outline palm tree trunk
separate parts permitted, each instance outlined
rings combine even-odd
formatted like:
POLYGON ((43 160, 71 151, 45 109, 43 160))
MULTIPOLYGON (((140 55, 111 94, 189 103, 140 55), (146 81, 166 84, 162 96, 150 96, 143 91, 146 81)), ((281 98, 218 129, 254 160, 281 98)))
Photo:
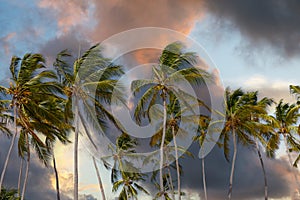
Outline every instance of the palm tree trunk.
POLYGON ((18 195, 20 198, 20 193, 21 181, 22 177, 23 165, 23 158, 21 158, 20 169, 19 170, 18 185, 18 195))
POLYGON ((268 200, 268 189, 267 178, 265 169, 261 153, 259 147, 258 143, 256 140, 256 145, 257 151, 260 161, 263 172, 264 178, 264 190, 265 200, 268 200))
MULTIPOLYGON (((1 174, 0 183, 0 190, 2 187, 2 186, 4 178, 8 164, 8 162, 10 158, 11 154, 15 141, 18 131, 17 133, 17 108, 14 102, 14 120, 15 132, 11 141, 11 142, 6 158, 3 169, 1 174)), ((1 190, 0 191, 1 194, 1 190)))
POLYGON ((232 131, 233 138, 234 150, 234 151, 232 163, 231 170, 230 179, 229 190, 228 195, 228 199, 231 200, 232 195, 233 183, 234 172, 235 168, 235 164, 237 153, 237 147, 236 134, 234 128, 232 131))
MULTIPOLYGON (((171 190, 171 195, 173 200, 175 200, 175 196, 173 182, 171 173, 170 166, 167 167, 167 168, 169 176, 169 186, 171 190)), ((168 157, 166 157, 166 162, 170 162, 168 160, 168 157)))
POLYGON ((56 188, 57 196, 57 200, 60 200, 60 191, 59 182, 59 178, 57 169, 56 164, 56 160, 54 155, 54 151, 52 150, 53 167, 54 169, 56 181, 56 188))
POLYGON ((181 200, 181 188, 180 173, 179 163, 178 158, 179 160, 178 156, 177 145, 175 131, 174 126, 172 126, 172 131, 174 143, 175 153, 175 161, 176 165, 177 177, 177 182, 178 186, 177 184, 178 192, 178 199, 181 200))
POLYGON ((28 177, 29 170, 30 154, 29 143, 28 139, 28 135, 26 134, 25 133, 26 138, 27 150, 27 161, 26 166, 25 177, 22 190, 21 200, 25 200, 24 199, 26 188, 28 177))
POLYGON ((286 153, 287 153, 290 165, 290 168, 294 176, 295 181, 297 186, 297 190, 299 193, 300 186, 298 178, 295 170, 292 168, 293 164, 289 149, 288 150, 288 146, 287 137, 285 133, 284 135, 284 140, 286 148, 286 153))
POLYGON ((79 113, 78 106, 78 100, 75 96, 75 131, 74 148, 74 200, 78 200, 78 145, 79 127, 79 121, 78 111, 79 113))
POLYGON ((205 162, 203 157, 202 160, 202 174, 203 186, 204 190, 205 200, 207 200, 207 194, 206 183, 205 168, 205 162))
POLYGON ((166 131, 167 112, 166 99, 165 94, 166 96, 166 92, 163 89, 163 116, 163 133, 161 142, 160 151, 160 181, 160 185, 161 199, 163 199, 164 190, 163 179, 163 174, 164 156, 164 146, 166 131))
POLYGON ((92 159, 93 157, 93 162, 96 172, 98 180, 101 193, 102 197, 102 200, 106 200, 105 193, 103 185, 101 178, 100 173, 95 160, 95 158, 93 155, 92 159))
POLYGON ((29 168, 29 160, 28 158, 26 165, 25 177, 23 185, 22 194, 21 196, 21 200, 25 200, 24 199, 26 188, 28 178, 29 168))

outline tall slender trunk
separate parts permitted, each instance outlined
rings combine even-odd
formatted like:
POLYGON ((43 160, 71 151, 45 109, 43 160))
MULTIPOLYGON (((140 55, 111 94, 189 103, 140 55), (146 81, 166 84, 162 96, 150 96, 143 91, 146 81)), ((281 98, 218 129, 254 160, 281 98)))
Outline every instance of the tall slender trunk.
POLYGON ((78 105, 78 100, 79 99, 75 98, 75 131, 74 148, 74 182, 74 200, 78 200, 78 146, 79 126, 79 118, 78 114, 79 110, 78 105))
POLYGON ((160 151, 160 181, 160 185, 161 199, 163 199, 164 190, 163 179, 163 174, 164 156, 164 147, 166 131, 167 113, 166 99, 165 94, 166 96, 166 92, 163 89, 163 116, 163 133, 161 142, 160 151))
POLYGON ((234 147, 234 151, 232 163, 231 169, 230 180, 228 195, 228 199, 231 200, 232 195, 233 181, 235 167, 235 163, 237 154, 237 145, 236 136, 235 129, 232 130, 233 141, 234 147))
POLYGON ((257 140, 256 142, 256 147, 257 151, 260 161, 263 172, 264 178, 264 190, 265 200, 268 200, 268 189, 267 178, 265 169, 264 164, 260 150, 257 140))
POLYGON ((204 192, 205 200, 207 200, 207 194, 206 183, 205 168, 205 161, 203 157, 202 160, 202 174, 203 186, 204 192))
POLYGON ((14 105, 14 110, 13 108, 14 112, 14 122, 15 132, 11 141, 10 145, 6 158, 3 169, 1 174, 0 183, 0 192, 1 194, 1 190, 4 178, 8 164, 8 162, 10 158, 11 154, 15 141, 18 131, 17 130, 17 108, 15 102, 14 105))
MULTIPOLYGON (((171 173, 170 166, 167 167, 167 168, 169 176, 169 186, 171 190, 171 195, 173 200, 175 200, 175 196, 173 182, 171 173)), ((167 156, 166 159, 167 164, 169 161, 167 156)))
POLYGON ((285 133, 284 135, 284 140, 286 148, 286 153, 287 153, 290 165, 290 168, 294 176, 295 181, 297 186, 297 190, 299 193, 300 186, 296 171, 292 168, 293 164, 292 160, 288 146, 287 137, 285 133))
POLYGON ((57 196, 57 200, 60 200, 60 192, 59 181, 59 177, 56 165, 56 160, 54 155, 54 151, 52 150, 53 167, 54 169, 56 181, 56 188, 57 196))
POLYGON ((99 170, 97 166, 97 164, 95 160, 95 158, 93 155, 92 159, 93 157, 93 162, 96 172, 98 180, 101 193, 102 196, 102 200, 106 200, 105 193, 103 185, 100 174, 99 170))
POLYGON ((177 183, 178 195, 178 199, 181 200, 181 187, 180 172, 179 163, 178 159, 179 159, 178 155, 177 144, 176 140, 175 129, 173 125, 172 127, 172 131, 174 143, 175 153, 175 161, 176 165, 177 177, 177 183))
POLYGON ((23 158, 21 158, 21 161, 19 170, 18 185, 18 195, 20 198, 20 191, 21 183, 23 168, 23 158))
POLYGON ((26 166, 25 177, 22 190, 21 200, 24 200, 25 193, 28 179, 29 168, 30 156, 30 152, 29 143, 28 136, 26 133, 25 135, 27 147, 27 159, 26 166))

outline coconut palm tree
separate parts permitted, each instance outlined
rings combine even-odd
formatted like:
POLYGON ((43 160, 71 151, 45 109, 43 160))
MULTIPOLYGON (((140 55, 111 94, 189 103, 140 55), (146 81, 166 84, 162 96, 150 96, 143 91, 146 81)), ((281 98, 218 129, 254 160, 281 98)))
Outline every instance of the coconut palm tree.
MULTIPOLYGON (((67 121, 73 121, 75 130, 74 149, 74 199, 78 200, 78 148, 79 126, 79 122, 83 120, 84 116, 80 114, 81 110, 85 110, 85 114, 92 124, 98 123, 105 132, 107 120, 108 119, 115 124, 117 124, 116 120, 109 111, 105 107, 102 103, 110 103, 112 93, 118 78, 124 73, 121 66, 113 65, 109 59, 103 57, 99 45, 95 45, 88 50, 80 57, 75 61, 73 67, 70 66, 58 59, 55 66, 63 84, 66 96, 65 111, 67 121), (90 94, 84 90, 89 87, 96 87, 96 95, 90 94), (96 107, 96 116, 94 116, 92 110, 96 107), (72 113, 72 106, 74 110, 72 113)), ((88 137, 88 138, 92 138, 88 131, 85 131, 88 137)), ((96 149, 96 146, 91 139, 90 141, 96 149)), ((67 55, 66 51, 61 54, 67 55)))
MULTIPOLYGON (((290 92, 293 94, 295 94, 298 100, 297 104, 299 105, 300 103, 300 86, 292 85, 290 85, 290 92)), ((295 163, 294 161, 294 166, 297 167, 297 164, 300 159, 300 155, 299 153, 298 158, 297 156, 295 163)), ((300 125, 299 126, 300 128, 300 125)))
POLYGON ((299 101, 300 101, 300 86, 292 85, 290 85, 290 89, 291 93, 296 95, 299 101))
MULTIPOLYGON (((207 107, 202 101, 198 100, 196 101, 196 105, 191 105, 188 109, 179 103, 179 99, 171 92, 169 95, 169 103, 167 106, 167 117, 166 130, 165 143, 169 145, 173 141, 174 146, 166 147, 164 149, 164 156, 167 164, 170 160, 175 160, 175 168, 177 176, 177 186, 178 194, 181 193, 181 185, 180 179, 182 172, 179 162, 178 157, 179 159, 178 152, 180 152, 192 157, 194 156, 189 152, 177 145, 176 137, 183 137, 189 135, 189 130, 186 130, 182 127, 180 127, 180 123, 185 123, 188 121, 196 121, 195 124, 198 124, 198 121, 201 117, 188 113, 189 109, 192 109, 196 106, 200 107, 201 106, 207 107), (175 158, 171 153, 170 151, 175 151, 175 158)), ((160 145, 160 138, 162 137, 163 129, 161 126, 154 135, 151 137, 150 144, 151 147, 160 145)), ((165 178, 170 178, 165 181, 169 181, 170 186, 168 186, 168 189, 171 189, 171 196, 175 200, 173 183, 172 178, 172 174, 170 171, 170 165, 164 166, 168 172, 165 176, 165 178)), ((157 118, 161 118, 164 114, 156 108, 152 108, 152 113, 153 117, 157 118)), ((188 99, 187 95, 185 99, 188 99)))
MULTIPOLYGON (((9 100, 3 99, 0 99, 0 132, 4 133, 5 134, 10 137, 11 135, 11 133, 8 127, 7 126, 8 123, 12 120, 12 116, 9 114, 9 110, 8 106, 9 100)), ((1 95, 0 97, 1 98, 1 95)))
POLYGON ((273 151, 277 147, 277 143, 273 143, 272 140, 276 134, 274 133, 274 129, 266 120, 270 119, 267 112, 267 108, 273 104, 274 102, 272 99, 265 97, 260 100, 258 100, 258 91, 254 91, 256 92, 248 92, 244 95, 248 97, 247 103, 251 105, 250 121, 254 122, 255 127, 254 128, 254 132, 251 133, 251 136, 255 142, 255 143, 254 147, 257 152, 259 158, 263 173, 264 177, 264 190, 265 200, 269 199, 268 198, 268 188, 266 172, 264 165, 260 148, 260 146, 264 146, 265 147, 267 152, 273 151))
MULTIPOLYGON (((54 115, 49 115, 49 111, 41 105, 48 100, 46 99, 54 96, 61 91, 60 86, 55 82, 56 77, 55 73, 49 70, 43 70, 45 67, 44 62, 45 60, 41 54, 25 54, 23 58, 13 57, 11 61, 10 69, 12 80, 8 88, 1 86, 1 91, 5 91, 6 95, 10 95, 10 104, 13 108, 14 128, 15 129, 3 168, 0 181, 0 187, 2 186, 3 180, 16 137, 19 133, 19 154, 22 158, 26 152, 27 154, 27 162, 30 158, 29 143, 31 143, 36 151, 40 159, 41 159, 46 165, 49 157, 46 146, 41 140, 38 135, 39 130, 42 126, 40 122, 46 124, 48 117, 54 115), (20 128, 20 132, 18 132, 18 125, 20 128)), ((28 167, 29 163, 27 163, 26 175, 28 174, 28 167)), ((27 184, 25 180, 23 184, 27 184)), ((21 198, 25 198, 23 194, 21 198)), ((25 193, 25 186, 23 190, 25 193)))
MULTIPOLYGON (((294 164, 293 163, 291 155, 291 152, 300 152, 300 141, 296 138, 298 137, 296 136, 300 134, 300 129, 297 125, 297 122, 300 117, 299 111, 300 109, 300 105, 284 103, 283 100, 280 100, 276 107, 275 113, 275 117, 271 115, 271 123, 274 127, 278 135, 277 140, 278 143, 280 139, 282 136, 286 148, 286 152, 288 157, 289 162, 291 166, 297 166, 297 162, 299 161, 299 155, 294 164)), ((294 177, 297 185, 298 190, 300 189, 300 185, 298 179, 297 174, 295 170, 293 170, 294 177)))
MULTIPOLYGON (((169 171, 163 174, 163 179, 164 189, 165 193, 163 195, 164 199, 169 200, 174 200, 175 198, 174 187, 173 189, 172 181, 171 172, 168 170, 169 171), (169 190, 171 194, 168 193, 169 190)), ((157 182, 156 177, 159 171, 154 171, 152 174, 151 181, 157 189, 159 192, 160 190, 160 184, 157 182)), ((161 198, 161 196, 160 192, 156 193, 154 200, 159 199, 161 198)), ((168 169, 171 167, 175 169, 176 171, 176 167, 175 165, 172 165, 168 166, 168 169)))
MULTIPOLYGON (((164 193, 163 176, 164 154, 163 149, 165 145, 165 141, 167 128, 167 105, 170 101, 169 97, 172 92, 183 103, 188 106, 188 103, 185 98, 186 97, 191 96, 179 88, 176 88, 176 82, 180 82, 184 79, 191 84, 197 85, 204 82, 204 79, 210 76, 203 70, 198 69, 195 67, 197 63, 197 56, 192 52, 184 52, 184 47, 182 43, 176 42, 165 47, 160 56, 158 65, 152 68, 152 79, 144 80, 136 80, 132 82, 131 88, 135 96, 142 94, 141 98, 139 98, 134 115, 136 121, 140 124, 143 117, 147 114, 149 120, 149 111, 151 106, 161 101, 163 105, 163 120, 160 150, 160 190, 162 196, 164 193)), ((180 186, 180 180, 178 180, 179 184, 180 186)), ((179 193, 179 199, 181 199, 180 195, 179 193)))
MULTIPOLYGON (((194 141, 197 141, 199 144, 199 146, 202 146, 205 140, 207 133, 207 132, 210 122, 211 119, 207 116, 201 115, 199 119, 199 127, 197 136, 194 137, 194 141)), ((205 167, 205 160, 204 156, 201 160, 202 166, 202 180, 203 184, 204 196, 205 200, 207 200, 207 193, 206 184, 205 167)))
POLYGON ((232 161, 231 166, 230 179, 229 184, 228 199, 230 200, 232 196, 233 180, 234 175, 235 165, 237 154, 237 144, 238 140, 244 145, 253 145, 256 143, 253 139, 252 135, 255 131, 257 126, 255 122, 251 120, 251 113, 256 112, 256 108, 251 104, 251 98, 249 98, 249 94, 245 93, 240 89, 231 91, 228 87, 225 92, 225 104, 226 118, 225 125, 221 133, 220 138, 223 146, 225 158, 229 161, 229 142, 232 137, 234 149, 232 161))
POLYGON ((51 120, 54 119, 52 118, 46 129, 39 130, 43 132, 50 132, 50 134, 48 133, 45 142, 50 153, 52 157, 53 167, 54 170, 56 183, 57 199, 60 200, 60 196, 59 179, 58 171, 56 165, 56 161, 54 153, 54 142, 55 144, 57 138, 52 136, 58 135, 61 143, 66 144, 70 142, 67 138, 68 137, 68 133, 72 130, 72 126, 65 121, 64 104, 64 99, 59 99, 55 98, 51 100, 53 101, 48 101, 48 104, 44 104, 51 112, 55 114, 55 120, 51 120))
POLYGON ((127 155, 130 154, 135 153, 135 146, 137 145, 137 141, 124 133, 117 138, 116 143, 116 148, 110 147, 113 152, 112 156, 102 158, 104 165, 107 169, 111 169, 111 181, 113 185, 112 190, 114 192, 121 190, 119 194, 119 199, 122 200, 133 199, 137 199, 138 191, 140 191, 148 195, 150 193, 138 183, 145 180, 144 178, 146 175, 142 173, 137 173, 138 169, 133 166, 133 163, 130 163, 123 159, 123 155, 127 155), (106 160, 113 157, 114 161, 113 167, 110 166, 106 160))

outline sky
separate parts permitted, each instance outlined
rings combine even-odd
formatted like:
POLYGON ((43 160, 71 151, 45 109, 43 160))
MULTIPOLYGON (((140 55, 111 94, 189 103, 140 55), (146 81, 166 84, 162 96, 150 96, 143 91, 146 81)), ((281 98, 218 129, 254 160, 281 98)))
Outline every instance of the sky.
MULTIPOLYGON (((41 53, 47 57, 47 65, 50 66, 57 53, 65 49, 71 50, 74 56, 78 53, 78 45, 84 50, 94 44, 102 42, 115 34, 135 28, 150 27, 157 27, 166 28, 187 35, 202 46, 215 64, 218 70, 219 78, 225 87, 237 88, 241 87, 246 90, 259 90, 260 97, 267 96, 277 101, 283 99, 288 102, 295 102, 295 98, 290 95, 288 88, 290 84, 299 85, 300 69, 300 2, 296 0, 283 1, 279 0, 194 0, 180 1, 162 0, 152 1, 134 0, 130 1, 120 0, 105 1, 101 0, 75 0, 71 1, 63 0, 30 0, 26 1, 16 0, 0 0, 0 71, 0 84, 9 84, 9 64, 11 57, 15 55, 21 57, 27 52, 41 53)), ((240 146, 239 149, 233 199, 261 199, 263 195, 263 180, 257 157, 253 150, 240 146)), ((275 199, 291 199, 294 192, 294 183, 282 149, 276 159, 266 159, 266 165, 270 186, 270 198, 275 199)), ((230 165, 225 161, 221 151, 215 148, 207 157, 207 174, 209 199, 222 199, 226 193, 230 165)), ((31 170, 39 174, 30 174, 30 180, 27 194, 29 199, 55 199, 55 193, 53 185, 53 173, 51 168, 47 169, 40 165, 37 159, 33 159, 31 170), (42 186, 37 189, 36 184, 42 186)), ((96 177, 89 154, 85 149, 85 145, 80 146, 80 192, 83 198, 100 199, 96 177)), ((72 188, 72 146, 63 147, 58 144, 56 151, 63 190, 64 199, 70 199, 72 188)), ((190 199, 200 199, 202 192, 200 160, 186 159, 183 164, 187 171, 183 179, 183 187, 190 195, 190 199)), ((9 164, 9 170, 5 180, 7 185, 14 186, 19 165, 15 156, 9 164)), ((105 189, 109 198, 114 199, 110 186, 108 171, 100 167, 104 180, 105 189)), ((0 158, 1 168, 7 147, 7 141, 4 136, 0 136, 1 147, 0 158)), ((152 43, 157 44, 163 43, 164 38, 158 38, 152 43)), ((134 59, 147 59, 147 55, 142 56, 134 59)), ((197 151, 195 146, 191 146, 191 151, 197 151)))

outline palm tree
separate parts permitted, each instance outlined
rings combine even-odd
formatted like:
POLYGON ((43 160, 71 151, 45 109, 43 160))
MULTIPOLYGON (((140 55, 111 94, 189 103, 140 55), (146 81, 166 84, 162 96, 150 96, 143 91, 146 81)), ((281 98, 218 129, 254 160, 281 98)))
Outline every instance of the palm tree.
MULTIPOLYGON (((180 183, 181 169, 178 158, 179 158, 178 150, 179 151, 189 156, 194 157, 191 153, 180 147, 179 148, 176 141, 176 137, 183 137, 189 134, 189 130, 186 130, 182 127, 180 127, 180 123, 185 123, 188 121, 196 121, 195 124, 198 124, 198 120, 204 116, 197 116, 193 114, 189 114, 188 111, 196 106, 200 107, 201 106, 208 108, 201 100, 197 100, 196 105, 190 105, 189 109, 179 104, 179 100, 174 94, 170 93, 169 98, 169 103, 167 106, 167 117, 165 143, 170 144, 173 139, 174 147, 164 147, 166 162, 167 164, 171 160, 175 160, 175 167, 177 176, 177 184, 178 194, 181 194, 181 187, 180 183), (168 151, 173 150, 175 151, 175 159, 173 155, 168 151)), ((159 145, 160 139, 162 137, 163 129, 164 128, 160 127, 155 134, 151 137, 150 144, 151 147, 159 145)), ((174 190, 172 178, 169 165, 165 166, 168 172, 165 176, 165 178, 170 178, 165 181, 169 181, 170 186, 167 188, 172 190, 171 191, 172 198, 175 199, 174 194, 174 190)), ((156 118, 160 118, 164 115, 161 111, 155 108, 152 108, 152 116, 156 118)), ((188 99, 187 95, 185 99, 188 99)))
POLYGON ((10 137, 11 135, 9 128, 7 126, 8 122, 10 122, 12 118, 10 114, 9 113, 8 105, 7 105, 9 102, 9 100, 1 99, 1 95, 0 98, 0 132, 5 133, 6 135, 10 137))
MULTIPOLYGON (((163 174, 163 181, 165 194, 164 192, 163 197, 167 200, 175 200, 175 196, 174 189, 172 185, 172 179, 170 171, 168 170, 168 172, 163 174), (167 192, 170 191, 171 193, 171 195, 167 192)), ((158 171, 154 171, 152 174, 151 181, 157 189, 159 191, 160 191, 160 185, 161 184, 157 183, 156 177, 158 173, 158 171)), ((159 192, 157 193, 156 194, 154 200, 161 198, 161 196, 160 192, 159 192)), ((174 166, 170 165, 175 168, 177 167, 175 166, 174 166)), ((168 168, 169 170, 170 166, 168 166, 168 168)))
MULTIPOLYGON (((300 86, 292 85, 290 85, 290 92, 293 94, 295 94, 298 100, 297 104, 299 105, 300 103, 300 86)), ((299 154, 295 162, 294 161, 294 166, 297 167, 297 164, 300 159, 300 154, 299 154)))
MULTIPOLYGON (((202 115, 199 119, 199 124, 198 135, 194 137, 194 141, 196 141, 198 142, 200 146, 202 146, 205 140, 207 132, 210 122, 211 119, 207 116, 202 115)), ((205 200, 207 200, 207 193, 206 184, 205 167, 205 159, 204 156, 201 160, 202 166, 202 178, 204 194, 205 200)))
POLYGON ((296 95, 299 101, 300 99, 300 86, 292 85, 290 85, 290 89, 291 93, 296 95))
POLYGON ((113 182, 113 187, 112 191, 115 192, 117 191, 122 187, 119 197, 120 200, 135 199, 137 200, 138 192, 139 191, 141 191, 146 194, 149 195, 149 192, 142 187, 138 182, 146 180, 143 178, 144 174, 135 172, 122 172, 121 175, 121 179, 119 179, 113 182))
MULTIPOLYGON (((298 120, 300 117, 299 111, 300 109, 300 105, 284 103, 283 100, 280 100, 276 107, 275 113, 275 117, 272 117, 271 122, 278 134, 277 141, 279 144, 280 136, 283 136, 284 144, 285 142, 286 151, 289 161, 290 165, 293 166, 297 166, 297 163, 299 159, 299 155, 296 160, 294 164, 293 165, 292 158, 290 152, 294 151, 296 152, 300 152, 300 142, 297 138, 296 135, 300 134, 300 130, 298 126, 296 124, 298 120)), ((296 172, 296 171, 293 170, 294 177, 297 185, 298 191, 300 188, 300 186, 296 172)))
POLYGON ((145 180, 144 178, 146 175, 142 173, 137 173, 138 169, 134 167, 132 163, 130 163, 123 159, 124 155, 135 153, 134 149, 137 144, 137 141, 124 133, 117 138, 116 145, 116 149, 109 147, 113 152, 113 156, 104 157, 103 159, 104 165, 107 169, 111 169, 111 181, 113 185, 112 190, 113 192, 117 192, 122 186, 119 198, 121 200, 133 199, 137 199, 138 191, 141 191, 149 196, 149 192, 138 183, 145 180), (113 167, 110 166, 106 160, 113 157, 114 161, 113 167))
POLYGON ((49 129, 44 129, 40 131, 43 132, 49 132, 53 134, 48 133, 45 142, 49 151, 52 156, 52 159, 55 176, 56 183, 57 199, 60 200, 60 196, 59 179, 58 171, 56 165, 56 161, 54 153, 54 144, 56 140, 56 138, 52 136, 58 135, 59 137, 58 139, 64 144, 66 144, 70 142, 67 138, 69 132, 72 128, 72 126, 65 121, 64 104, 64 99, 59 99, 55 98, 51 100, 53 101, 49 101, 48 104, 44 104, 51 112, 55 114, 55 118, 51 118, 51 123, 47 125, 49 129))
POLYGON ((251 102, 248 95, 244 93, 241 89, 231 91, 228 87, 225 92, 225 100, 226 120, 225 125, 221 133, 220 140, 222 140, 225 157, 229 161, 229 145, 230 137, 232 137, 234 149, 231 167, 230 178, 229 185, 228 198, 230 200, 232 196, 233 180, 234 177, 235 163, 237 155, 237 140, 238 138, 243 145, 254 145, 255 143, 252 138, 252 134, 256 131, 256 126, 255 122, 251 120, 251 113, 256 111, 251 102))
MULTIPOLYGON (((184 52, 184 45, 178 42, 175 42, 165 47, 159 59, 159 65, 152 67, 152 79, 146 80, 136 80, 132 82, 131 88, 135 96, 142 93, 142 97, 138 101, 135 111, 134 116, 138 124, 141 124, 142 117, 145 117, 145 113, 149 116, 149 111, 152 105, 162 100, 163 108, 163 118, 162 133, 160 145, 160 192, 162 196, 164 194, 163 175, 164 156, 163 149, 165 145, 166 132, 167 128, 167 104, 170 103, 169 95, 172 93, 186 105, 189 103, 183 98, 191 96, 179 88, 176 88, 176 82, 182 81, 183 79, 192 84, 196 85, 204 82, 204 79, 210 77, 204 70, 196 69, 197 58, 194 52, 184 52)), ((181 199, 180 190, 178 187, 179 199, 181 199)), ((180 186, 180 178, 178 181, 179 188, 180 186)))
MULTIPOLYGON (((0 186, 1 188, 8 163, 18 132, 18 125, 21 129, 20 132, 18 145, 19 149, 19 154, 22 158, 25 152, 27 155, 27 164, 24 187, 26 183, 28 172, 30 155, 29 142, 34 147, 40 159, 41 159, 46 165, 49 157, 46 146, 41 140, 38 135, 38 130, 43 128, 40 122, 46 124, 49 113, 47 109, 42 106, 43 102, 48 101, 44 99, 56 96, 55 93, 60 93, 60 86, 55 82, 56 76, 52 71, 41 69, 45 68, 43 55, 38 54, 25 54, 21 61, 21 59, 17 57, 13 57, 11 61, 10 70, 12 77, 12 81, 9 88, 1 86, 1 91, 4 92, 11 97, 10 104, 13 108, 14 126, 15 131, 12 138, 11 142, 4 165, 0 181, 0 186)), ((23 193, 25 192, 25 187, 23 188, 23 193)), ((24 198, 23 194, 22 198, 24 198)))
POLYGON ((254 122, 255 128, 254 132, 250 133, 252 134, 253 141, 255 141, 255 145, 254 147, 256 150, 259 158, 263 173, 264 177, 264 190, 265 200, 269 199, 268 198, 268 188, 266 172, 264 165, 260 148, 260 145, 265 146, 267 152, 273 151, 277 146, 277 144, 276 143, 272 143, 272 139, 274 136, 274 128, 270 124, 265 121, 269 119, 269 117, 267 111, 268 106, 270 106, 274 103, 272 99, 265 97, 258 101, 258 91, 254 91, 256 92, 248 92, 244 95, 248 97, 247 103, 252 105, 251 106, 250 121, 254 122))
MULTIPOLYGON (((88 115, 88 119, 90 119, 91 123, 99 123, 102 129, 106 128, 107 118, 115 124, 117 124, 115 119, 108 111, 102 103, 110 103, 112 92, 117 82, 117 78, 124 73, 121 66, 113 65, 109 59, 102 57, 99 45, 96 45, 92 47, 74 62, 73 68, 72 68, 64 62, 58 59, 55 66, 63 84, 65 89, 65 93, 67 97, 65 105, 65 110, 67 121, 73 121, 75 130, 74 149, 74 199, 78 200, 78 148, 79 126, 79 122, 83 120, 84 117, 80 113, 80 108, 86 111, 84 114, 88 115), (96 96, 94 97, 84 90, 89 87, 96 87, 96 96), (96 117, 91 110, 96 107, 96 117), (74 112, 72 112, 72 107, 74 107, 74 112)), ((88 131, 85 131, 92 144, 96 149, 96 145, 94 144, 88 131)), ((65 56, 69 55, 65 52, 61 53, 65 56)))

